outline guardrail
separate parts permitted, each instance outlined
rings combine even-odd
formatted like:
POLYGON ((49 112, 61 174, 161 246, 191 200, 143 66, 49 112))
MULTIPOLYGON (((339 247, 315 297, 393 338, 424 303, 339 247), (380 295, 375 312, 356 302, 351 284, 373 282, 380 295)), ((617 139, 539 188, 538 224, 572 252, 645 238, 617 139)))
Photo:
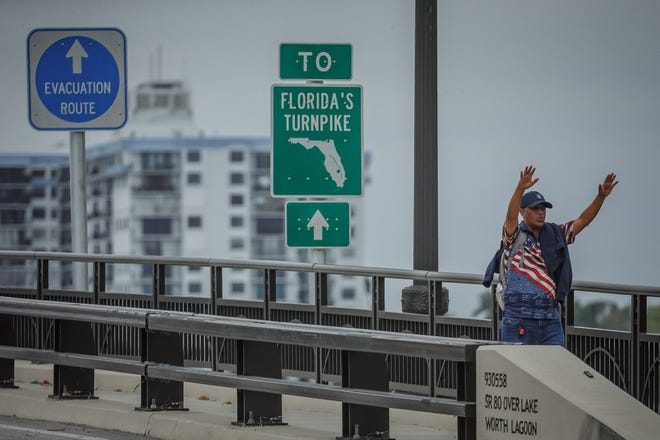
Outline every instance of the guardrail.
MULTIPOLYGON (((184 409, 183 381, 237 388, 237 425, 282 424, 281 394, 285 394, 339 401, 343 402, 342 421, 342 438, 352 439, 359 432, 370 433, 371 438, 389 438, 389 407, 457 416, 458 439, 475 439, 476 349, 481 345, 497 343, 459 338, 447 338, 359 329, 276 322, 157 310, 82 304, 73 304, 27 299, 0 297, 0 320, 9 321, 15 316, 44 317, 55 320, 56 334, 55 351, 0 346, 0 358, 4 358, 6 374, 6 359, 52 362, 55 369, 54 398, 79 397, 92 398, 94 391, 94 368, 141 375, 141 410, 184 409), (458 363, 461 378, 457 385, 457 399, 451 399, 389 392, 389 378, 385 354, 452 360, 458 363), (342 359, 342 386, 289 381, 281 378, 279 344, 290 344, 340 350, 342 359), (183 366, 183 334, 198 334, 237 340, 239 363, 237 375, 183 366), (73 351, 65 351, 65 345, 69 339, 83 340, 93 336, 91 324, 129 325, 139 329, 143 343, 141 361, 135 361, 99 356, 85 351, 84 344, 68 345, 73 351)), ((13 380, 13 370, 11 377, 0 377, 4 381, 13 380)))
MULTIPOLYGON (((0 295, 38 299, 179 311, 285 322, 297 322, 338 327, 347 326, 367 329, 497 341, 500 316, 495 301, 490 301, 494 319, 460 318, 436 314, 437 293, 450 284, 473 285, 482 291, 480 275, 407 270, 254 260, 239 260, 67 253, 0 251, 0 264, 10 259, 33 264, 33 285, 29 288, 0 285, 0 295), (427 300, 431 305, 424 314, 398 313, 385 310, 385 285, 391 278, 423 284, 428 293, 427 300), (372 293, 369 309, 342 309, 328 305, 328 278, 337 276, 363 276, 372 293), (210 289, 206 297, 167 296, 165 274, 169 266, 197 266, 209 271, 210 289), (118 264, 150 266, 153 274, 150 293, 128 294, 106 291, 106 272, 118 264), (255 269, 263 272, 262 300, 231 300, 223 297, 222 280, 226 270, 255 269), (58 262, 84 262, 93 264, 91 287, 86 291, 53 289, 49 284, 49 266, 58 262), (279 272, 305 272, 314 275, 314 293, 310 304, 279 303, 276 294, 276 279, 279 272)), ((656 412, 660 412, 660 335, 649 333, 647 326, 647 299, 660 296, 659 287, 575 281, 562 311, 566 340, 566 348, 607 378, 656 412), (614 294, 628 296, 631 310, 629 329, 624 331, 581 327, 575 320, 575 292, 614 294)), ((448 359, 430 362, 422 357, 388 355, 390 371, 390 389, 444 397, 456 397, 457 365, 448 359)), ((285 344, 282 348, 283 369, 286 375, 315 380, 319 383, 341 381, 342 367, 340 352, 285 344)), ((230 339, 186 334, 184 340, 184 361, 186 365, 208 367, 212 370, 235 371, 237 363, 235 343, 230 339)), ((103 324, 98 328, 97 349, 100 354, 131 359, 140 359, 141 339, 138 330, 127 326, 103 324)), ((55 326, 48 318, 18 318, 19 345, 28 348, 53 347, 55 326)))

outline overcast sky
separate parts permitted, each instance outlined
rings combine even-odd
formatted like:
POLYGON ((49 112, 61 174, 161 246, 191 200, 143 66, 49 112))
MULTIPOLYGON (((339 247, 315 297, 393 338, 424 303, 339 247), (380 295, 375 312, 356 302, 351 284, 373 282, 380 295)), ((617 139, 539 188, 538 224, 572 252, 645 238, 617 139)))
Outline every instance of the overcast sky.
MULTIPOLYGON (((660 286, 657 252, 660 242, 655 230, 659 215, 660 159, 660 2, 653 0, 502 0, 494 1, 438 1, 439 172, 439 271, 481 273, 498 243, 508 200, 524 164, 536 164, 540 190, 556 207, 547 213, 549 221, 562 222, 576 217, 595 196, 598 183, 610 172, 616 172, 621 180, 594 223, 583 232, 572 247, 574 278, 580 280, 660 286)), ((310 1, 306 0, 113 1, 82 1, 0 0, 1 61, 0 152, 52 151, 68 154, 68 133, 33 130, 27 118, 26 39, 32 29, 47 27, 117 27, 127 36, 128 89, 153 76, 152 60, 158 47, 163 47, 163 79, 186 79, 192 88, 195 121, 200 128, 213 135, 270 135, 270 86, 278 81, 278 45, 283 42, 336 42, 353 44, 353 84, 363 85, 364 149, 372 153, 371 182, 365 189, 367 249, 365 265, 412 269, 414 2, 409 0, 310 1)), ((113 133, 87 131, 88 146, 105 140, 113 133)))

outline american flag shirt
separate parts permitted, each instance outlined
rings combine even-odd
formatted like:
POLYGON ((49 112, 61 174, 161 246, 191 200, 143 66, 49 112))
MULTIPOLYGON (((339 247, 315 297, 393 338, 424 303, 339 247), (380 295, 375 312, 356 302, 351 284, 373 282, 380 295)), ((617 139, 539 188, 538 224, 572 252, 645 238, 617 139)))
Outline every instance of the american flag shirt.
MULTIPOLYGON (((508 259, 510 250, 516 235, 520 229, 528 233, 524 244, 514 257, 509 268, 506 272, 506 287, 504 293, 505 317, 544 319, 559 319, 559 311, 555 298, 556 285, 546 266, 539 242, 522 221, 517 230, 510 236, 506 236, 506 231, 503 227, 503 236, 504 246, 503 259, 508 259)), ((574 242, 573 221, 559 225, 566 238, 566 242, 570 244, 574 242)))

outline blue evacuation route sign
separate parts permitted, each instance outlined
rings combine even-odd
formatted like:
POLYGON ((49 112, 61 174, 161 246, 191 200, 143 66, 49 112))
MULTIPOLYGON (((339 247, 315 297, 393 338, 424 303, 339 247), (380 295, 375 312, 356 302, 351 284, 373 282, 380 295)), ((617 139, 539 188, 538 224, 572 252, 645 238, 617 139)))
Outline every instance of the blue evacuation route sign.
POLYGON ((127 117, 126 89, 125 40, 123 33, 117 29, 37 29, 28 36, 29 107, 30 122, 37 129, 56 129, 69 130, 94 129, 115 129, 124 125, 127 117))

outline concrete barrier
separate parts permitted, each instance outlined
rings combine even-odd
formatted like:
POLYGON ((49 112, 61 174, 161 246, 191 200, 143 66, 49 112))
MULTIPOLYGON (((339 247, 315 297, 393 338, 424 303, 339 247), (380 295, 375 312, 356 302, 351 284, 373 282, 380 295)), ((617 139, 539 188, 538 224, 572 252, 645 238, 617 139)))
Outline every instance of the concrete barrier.
POLYGON ((660 417, 565 349, 558 346, 488 346, 477 349, 477 438, 484 440, 529 438, 555 440, 612 440, 616 439, 637 440, 647 440, 660 438, 660 417))

